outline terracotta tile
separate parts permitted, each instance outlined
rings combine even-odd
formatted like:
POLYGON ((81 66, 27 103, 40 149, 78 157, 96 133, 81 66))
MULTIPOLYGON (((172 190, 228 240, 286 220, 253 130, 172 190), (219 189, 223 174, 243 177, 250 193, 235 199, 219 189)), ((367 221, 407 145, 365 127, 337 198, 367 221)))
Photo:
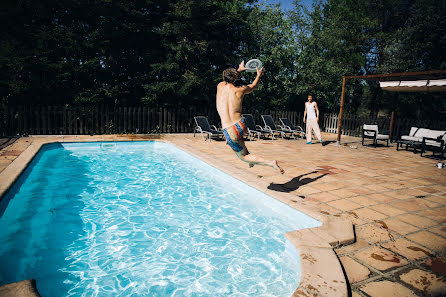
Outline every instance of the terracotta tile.
POLYGON ((330 195, 331 194, 335 195, 341 198, 346 198, 354 196, 358 195, 357 194, 353 192, 349 191, 345 189, 337 189, 339 190, 334 190, 330 191, 330 195))
POLYGON ((387 215, 388 216, 392 217, 393 216, 401 215, 401 214, 405 213, 405 211, 391 206, 387 204, 382 204, 378 205, 372 206, 369 208, 387 215))
POLYGON ((406 188, 406 186, 405 184, 398 181, 394 181, 396 182, 393 182, 381 184, 380 185, 388 189, 402 189, 406 188))
POLYGON ((336 208, 343 211, 348 211, 362 207, 360 204, 349 201, 346 199, 339 199, 341 200, 337 200, 329 202, 327 204, 332 207, 336 208))
POLYGON ((446 214, 439 211, 437 211, 434 209, 430 209, 422 211, 416 213, 416 214, 424 217, 435 221, 438 223, 446 223, 446 214))
POLYGON ((336 253, 339 255, 349 254, 368 247, 370 246, 370 244, 364 240, 359 238, 357 238, 356 242, 352 244, 348 245, 335 249, 336 253))
POLYGON ((446 282, 444 278, 435 275, 429 272, 419 269, 413 269, 400 275, 400 279, 405 283, 423 292, 423 294, 431 296, 446 296, 446 282))
POLYGON ((381 271, 385 271, 389 270, 393 268, 399 267, 407 264, 408 262, 397 255, 391 252, 381 248, 375 246, 365 250, 359 252, 353 255, 358 259, 364 263, 376 269, 381 271))
POLYGON ((381 220, 387 217, 387 216, 374 210, 366 208, 360 208, 362 209, 357 209, 353 211, 349 212, 356 215, 361 219, 372 221, 379 220, 381 220))
POLYGON ((395 200, 396 198, 390 196, 386 194, 370 194, 372 195, 367 195, 365 196, 376 201, 380 203, 384 203, 395 200))
POLYGON ((418 231, 420 229, 416 227, 401 221, 395 218, 391 218, 393 219, 386 219, 382 221, 377 221, 377 223, 381 223, 382 227, 398 233, 402 235, 404 235, 418 231))
POLYGON ((345 212, 340 214, 340 216, 349 220, 356 226, 359 226, 369 222, 359 218, 353 211, 350 212, 345 212))
POLYGON ((425 198, 427 199, 427 200, 438 203, 438 204, 442 205, 446 204, 446 196, 443 197, 442 195, 433 195, 425 198))
POLYGON ((352 202, 357 203, 363 206, 367 206, 374 205, 379 203, 381 202, 378 202, 373 199, 369 198, 366 196, 358 196, 349 198, 346 199, 352 202))
POLYGON ((427 228, 439 224, 435 221, 420 216, 416 214, 404 214, 397 217, 399 220, 415 226, 421 228, 427 228))
POLYGON ((418 190, 428 193, 432 194, 433 193, 437 193, 442 191, 436 189, 432 187, 420 187, 416 189, 418 189, 418 190))
POLYGON ((369 269, 351 258, 347 256, 339 257, 342 264, 347 275, 348 279, 350 283, 355 283, 367 279, 371 273, 369 269))
POLYGON ((445 250, 446 248, 446 239, 444 239, 444 238, 427 231, 421 231, 416 233, 408 235, 406 237, 411 240, 423 246, 427 247, 432 250, 441 252, 445 250))
POLYGON ((374 184, 376 185, 370 185, 366 186, 366 188, 376 192, 381 192, 388 191, 388 188, 380 185, 378 184, 374 184))
POLYGON ((340 199, 339 197, 331 194, 327 192, 320 192, 322 193, 318 193, 310 195, 311 198, 320 202, 326 202, 334 200, 336 200, 340 199))
POLYGON ((297 191, 302 194, 307 195, 313 194, 321 192, 321 191, 309 186, 301 186, 303 187, 299 187, 299 189, 297 191))
POLYGON ((412 212, 421 210, 425 209, 425 207, 420 205, 415 199, 411 199, 413 200, 403 201, 399 201, 392 203, 392 206, 399 208, 408 212, 412 212))
POLYGON ((381 246, 394 252, 401 255, 410 260, 417 260, 425 258, 433 255, 432 252, 423 247, 420 246, 403 238, 399 238, 395 240, 387 243, 381 244, 381 246))
POLYGON ((437 227, 431 228, 428 230, 429 231, 436 234, 446 238, 446 226, 444 225, 442 225, 437 227))
POLYGON ((386 230, 386 229, 375 226, 375 225, 370 224, 368 225, 362 226, 357 228, 356 231, 356 237, 371 243, 375 243, 392 240, 394 239, 393 235, 386 230))
POLYGON ((393 282, 386 280, 381 281, 376 281, 368 283, 360 287, 360 290, 365 293, 369 296, 374 297, 417 297, 417 295, 407 288, 399 283, 393 282))

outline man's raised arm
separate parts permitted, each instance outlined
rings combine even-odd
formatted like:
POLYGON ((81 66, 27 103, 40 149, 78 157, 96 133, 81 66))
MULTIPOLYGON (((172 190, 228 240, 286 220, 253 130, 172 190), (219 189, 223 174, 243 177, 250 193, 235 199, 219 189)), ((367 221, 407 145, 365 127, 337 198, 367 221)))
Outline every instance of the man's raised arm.
POLYGON ((244 87, 244 91, 243 89, 244 94, 248 94, 254 91, 257 87, 261 76, 263 75, 264 71, 264 67, 263 67, 260 69, 257 68, 257 75, 255 79, 252 83, 245 86, 244 87))

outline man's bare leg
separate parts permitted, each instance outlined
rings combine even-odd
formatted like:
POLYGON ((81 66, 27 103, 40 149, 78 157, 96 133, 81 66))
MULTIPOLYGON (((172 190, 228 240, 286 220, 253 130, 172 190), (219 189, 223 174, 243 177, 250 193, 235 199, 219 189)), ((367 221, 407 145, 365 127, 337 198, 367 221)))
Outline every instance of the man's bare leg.
POLYGON ((249 163, 249 167, 253 167, 255 165, 268 166, 273 168, 279 170, 281 174, 284 174, 284 170, 279 166, 277 161, 275 160, 267 160, 255 155, 249 154, 245 155, 237 153, 237 156, 243 161, 249 163))

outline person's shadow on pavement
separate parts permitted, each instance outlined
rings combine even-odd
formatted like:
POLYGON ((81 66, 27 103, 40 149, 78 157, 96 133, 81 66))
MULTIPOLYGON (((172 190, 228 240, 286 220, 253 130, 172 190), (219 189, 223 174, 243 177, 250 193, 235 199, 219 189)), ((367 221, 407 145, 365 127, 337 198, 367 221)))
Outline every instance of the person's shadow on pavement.
POLYGON ((303 178, 303 177, 311 174, 316 173, 319 171, 314 171, 309 173, 303 174, 293 178, 289 181, 283 184, 281 184, 271 183, 268 187, 268 189, 280 192, 284 192, 288 193, 296 190, 301 186, 308 184, 317 180, 321 178, 326 175, 327 175, 327 173, 321 174, 321 175, 314 178, 307 178, 309 177, 303 178))

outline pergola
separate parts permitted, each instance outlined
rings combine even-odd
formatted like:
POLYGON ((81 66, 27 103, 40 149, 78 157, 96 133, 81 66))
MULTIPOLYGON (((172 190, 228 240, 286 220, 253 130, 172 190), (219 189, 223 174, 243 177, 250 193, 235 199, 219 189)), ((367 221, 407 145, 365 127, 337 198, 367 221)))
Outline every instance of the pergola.
MULTIPOLYGON (((343 78, 341 98, 337 136, 337 143, 339 146, 341 138, 343 109, 344 106, 345 90, 346 83, 348 79, 361 79, 368 80, 393 79, 393 81, 388 81, 380 82, 380 85, 383 90, 403 92, 438 91, 446 91, 446 79, 438 79, 438 75, 446 74, 446 70, 431 70, 433 71, 412 72, 396 73, 384 74, 362 75, 344 76, 343 78)), ((394 111, 392 111, 390 122, 390 134, 392 130, 394 118, 394 111)))

